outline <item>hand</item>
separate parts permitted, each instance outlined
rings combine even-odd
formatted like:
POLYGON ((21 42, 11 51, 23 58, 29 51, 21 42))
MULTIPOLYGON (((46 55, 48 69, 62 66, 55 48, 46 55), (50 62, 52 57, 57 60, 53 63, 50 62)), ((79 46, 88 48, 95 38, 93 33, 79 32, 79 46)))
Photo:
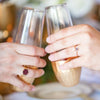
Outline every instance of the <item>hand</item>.
MULTIPOLYGON (((45 66, 46 64, 46 63, 43 59, 39 58, 42 57, 46 55, 46 54, 43 48, 41 48, 33 46, 24 45, 11 43, 1 43, 0 46, 0 77, 1 75, 0 80, 0 82, 4 82, 9 83, 20 88, 25 91, 30 91, 34 90, 34 86, 30 85, 27 84, 20 80, 17 76, 18 75, 22 75, 23 73, 24 68, 23 65, 29 65, 37 67, 41 67, 41 68, 45 66)), ((35 78, 39 77, 44 74, 44 71, 42 69, 38 69, 32 70, 34 69, 28 69, 28 74, 25 76, 31 78, 35 78)))
POLYGON ((56 33, 52 35, 47 38, 47 42, 50 44, 45 48, 47 49, 45 49, 47 53, 50 53, 49 59, 52 61, 55 61, 64 59, 68 58, 75 57, 77 56, 77 52, 79 57, 72 60, 71 61, 60 66, 59 67, 64 70, 67 69, 73 68, 80 67, 80 66, 89 68, 95 70, 100 70, 100 32, 95 29, 92 27, 88 25, 79 25, 75 26, 63 29, 56 33), (75 46, 77 46, 76 50, 75 47, 75 46))

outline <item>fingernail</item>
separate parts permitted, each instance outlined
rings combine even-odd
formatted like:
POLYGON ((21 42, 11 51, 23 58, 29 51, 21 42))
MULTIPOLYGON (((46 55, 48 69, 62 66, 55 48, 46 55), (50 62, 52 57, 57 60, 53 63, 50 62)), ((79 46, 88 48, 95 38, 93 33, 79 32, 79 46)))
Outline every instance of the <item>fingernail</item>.
POLYGON ((46 52, 48 53, 49 52, 48 45, 45 49, 46 52))
POLYGON ((44 52, 44 56, 46 56, 46 54, 48 53, 44 52))
POLYGON ((40 75, 44 75, 44 71, 42 69, 40 73, 42 74, 40 75))
POLYGON ((51 38, 47 37, 46 42, 49 43, 50 43, 50 39, 51 38))
POLYGON ((51 55, 47 58, 51 61, 54 61, 54 57, 51 55))

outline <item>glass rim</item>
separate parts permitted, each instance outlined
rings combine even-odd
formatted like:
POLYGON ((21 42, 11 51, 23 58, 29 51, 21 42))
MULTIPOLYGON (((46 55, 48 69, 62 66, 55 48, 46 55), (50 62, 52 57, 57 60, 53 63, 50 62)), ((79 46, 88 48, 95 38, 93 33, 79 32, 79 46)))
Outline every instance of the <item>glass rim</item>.
POLYGON ((21 8, 24 10, 32 10, 34 12, 38 12, 45 13, 43 12, 45 11, 34 8, 26 7, 21 8))
POLYGON ((52 7, 63 6, 65 6, 66 5, 67 7, 67 3, 61 3, 63 4, 59 4, 48 6, 45 8, 46 10, 52 7))

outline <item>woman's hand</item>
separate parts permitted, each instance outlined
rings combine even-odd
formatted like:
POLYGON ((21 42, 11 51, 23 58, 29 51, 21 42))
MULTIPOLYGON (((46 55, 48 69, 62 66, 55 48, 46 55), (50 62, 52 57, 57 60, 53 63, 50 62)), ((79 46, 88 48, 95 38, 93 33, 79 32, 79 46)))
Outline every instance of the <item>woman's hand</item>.
MULTIPOLYGON (((41 68, 45 66, 46 64, 46 63, 43 59, 39 58, 42 57, 46 55, 46 54, 43 48, 41 48, 33 46, 24 45, 12 43, 1 43, 0 46, 0 82, 4 82, 9 83, 20 88, 25 91, 30 91, 34 90, 34 86, 30 85, 27 84, 20 80, 17 76, 18 75, 23 75, 23 71, 24 69, 23 65, 29 65, 41 68)), ((39 77, 44 74, 44 71, 42 69, 38 69, 32 70, 34 69, 28 69, 28 74, 25 76, 31 78, 35 78, 39 77)))
POLYGON ((76 26, 75 26, 63 29, 56 33, 52 35, 47 38, 47 42, 50 44, 45 48, 47 49, 45 49, 47 53, 50 53, 49 59, 52 61, 62 60, 65 59, 75 57, 78 55, 79 57, 74 59, 69 62, 64 64, 64 65, 59 66, 60 68, 64 70, 65 69, 80 67, 80 66, 89 68, 95 70, 100 70, 100 32, 95 29, 92 27, 88 25, 78 25, 76 26))

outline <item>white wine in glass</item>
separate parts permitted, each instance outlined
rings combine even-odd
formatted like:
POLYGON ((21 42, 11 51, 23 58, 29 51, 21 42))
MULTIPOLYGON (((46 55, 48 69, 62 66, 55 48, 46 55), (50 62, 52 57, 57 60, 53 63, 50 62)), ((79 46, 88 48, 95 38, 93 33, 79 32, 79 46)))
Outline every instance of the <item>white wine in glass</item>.
MULTIPOLYGON (((60 5, 50 6, 45 9, 46 15, 47 27, 48 31, 48 35, 54 34, 55 33, 64 28, 66 28, 70 26, 72 26, 72 22, 69 11, 66 4, 62 4, 60 5)), ((55 74, 59 82, 63 85, 67 87, 70 87, 75 85, 79 83, 81 71, 81 67, 69 69, 70 70, 62 70, 58 67, 61 65, 68 62, 69 61, 75 58, 70 58, 67 60, 63 60, 52 62, 52 66, 55 74)))

